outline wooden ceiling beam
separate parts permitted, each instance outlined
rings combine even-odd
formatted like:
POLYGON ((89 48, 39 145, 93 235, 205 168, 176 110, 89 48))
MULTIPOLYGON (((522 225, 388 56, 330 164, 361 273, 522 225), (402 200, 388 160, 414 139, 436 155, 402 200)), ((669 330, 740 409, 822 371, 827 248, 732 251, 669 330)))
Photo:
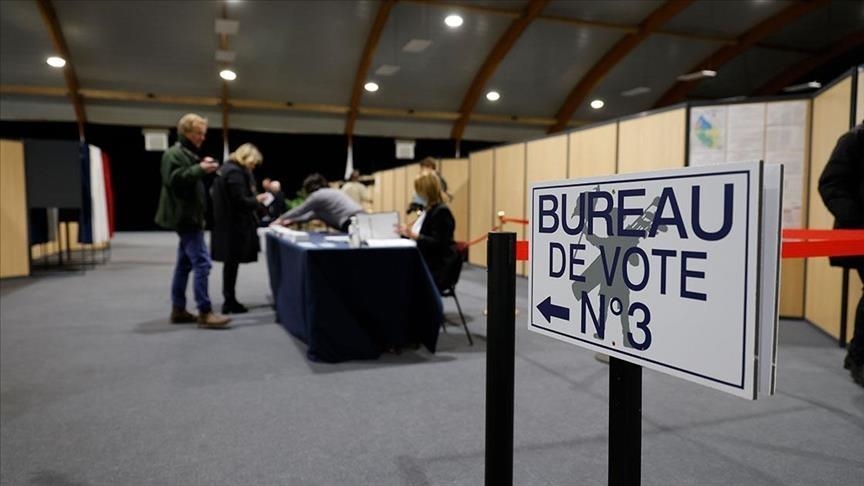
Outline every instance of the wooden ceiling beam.
MULTIPOLYGON (((200 107, 218 107, 221 103, 220 97, 162 95, 150 93, 89 89, 81 89, 80 94, 85 100, 199 106, 200 107)), ((231 107, 235 109, 285 111, 343 116, 349 112, 349 107, 344 105, 282 102, 263 100, 231 99, 231 107)), ((451 122, 457 120, 461 114, 457 112, 431 111, 376 107, 358 107, 358 115, 398 119, 408 119, 451 122)), ((475 114, 472 118, 482 122, 528 126, 547 126, 555 122, 554 118, 479 114, 475 114)), ((41 87, 14 85, 0 85, 0 95, 19 95, 49 97, 66 97, 69 91, 65 88, 51 87, 41 87)), ((572 120, 569 126, 578 126, 588 122, 572 120)))
POLYGON ((549 134, 564 130, 578 108, 606 75, 622 60, 660 27, 691 4, 693 0, 670 0, 651 13, 639 26, 636 33, 627 34, 620 40, 597 62, 588 71, 571 91, 559 109, 555 117, 555 122, 548 130, 549 134))
MULTIPOLYGON (((740 36, 736 44, 723 47, 716 51, 692 68, 687 72, 697 72, 703 70, 716 70, 765 38, 779 31, 801 17, 829 3, 830 0, 804 0, 796 3, 773 16, 761 22, 740 36)), ((699 84, 699 80, 693 81, 678 81, 660 97, 654 106, 656 108, 677 103, 684 100, 689 92, 699 84)))
MULTIPOLYGON (((229 103, 230 91, 228 81, 223 79, 221 82, 221 97, 220 101, 222 117, 222 130, 223 150, 227 156, 229 150, 229 117, 230 101, 229 103)), ((223 33, 219 33, 219 49, 225 51, 230 50, 228 34, 223 33)), ((221 9, 222 19, 228 20, 227 9, 227 4, 223 2, 221 9)), ((223 69, 228 67, 227 63, 223 63, 222 67, 223 69)))
POLYGON ((73 104, 74 109, 79 132, 79 139, 83 141, 85 137, 86 114, 79 91, 80 87, 70 52, 61 28, 59 20, 51 0, 37 0, 38 7, 42 18, 49 32, 56 53, 66 61, 63 71, 68 90, 68 95, 73 104))
POLYGON ((366 78, 384 27, 389 17, 390 12, 395 4, 395 0, 383 0, 379 8, 375 20, 365 43, 364 50, 357 68, 346 121, 345 131, 349 144, 352 139, 358 113, 358 108, 366 78))
POLYGON ((824 50, 791 66, 773 78, 764 85, 753 92, 753 96, 759 96, 772 95, 777 93, 797 80, 827 62, 846 53, 847 52, 864 44, 864 31, 859 31, 845 37, 824 50))
POLYGON ((483 89, 503 59, 522 34, 547 4, 549 0, 530 0, 520 16, 514 20, 500 38, 479 69, 465 95, 459 109, 460 116, 455 123, 451 132, 451 138, 455 140, 458 146, 475 105, 483 89))

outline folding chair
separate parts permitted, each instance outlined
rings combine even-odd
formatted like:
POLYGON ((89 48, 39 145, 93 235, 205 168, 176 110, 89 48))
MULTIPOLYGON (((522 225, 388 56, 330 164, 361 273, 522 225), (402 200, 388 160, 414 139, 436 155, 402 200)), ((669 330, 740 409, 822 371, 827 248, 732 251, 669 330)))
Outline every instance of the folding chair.
MULTIPOLYGON (((441 297, 452 297, 456 304, 462 324, 469 342, 469 345, 473 346, 473 340, 467 325, 462 309, 455 291, 455 287, 458 282, 464 260, 465 247, 463 241, 455 244, 458 257, 453 259, 448 265, 447 276, 447 281, 440 285, 438 290, 441 297)), ((445 324, 446 318, 442 324, 442 329, 446 330, 445 324)))

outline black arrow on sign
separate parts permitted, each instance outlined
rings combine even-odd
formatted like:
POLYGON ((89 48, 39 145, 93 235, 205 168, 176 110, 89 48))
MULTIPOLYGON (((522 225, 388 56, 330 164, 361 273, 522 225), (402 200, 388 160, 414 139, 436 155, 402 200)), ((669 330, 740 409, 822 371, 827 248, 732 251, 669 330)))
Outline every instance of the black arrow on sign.
POLYGON ((570 312, 570 308, 551 304, 551 296, 550 296, 537 305, 537 308, 547 321, 551 323, 551 317, 556 317, 565 320, 569 320, 570 312))

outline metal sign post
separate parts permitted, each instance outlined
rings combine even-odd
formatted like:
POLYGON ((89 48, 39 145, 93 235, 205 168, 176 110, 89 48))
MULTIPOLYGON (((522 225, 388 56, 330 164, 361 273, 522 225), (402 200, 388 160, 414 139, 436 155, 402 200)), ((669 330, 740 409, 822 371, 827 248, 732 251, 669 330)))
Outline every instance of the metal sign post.
POLYGON ((514 376, 515 336, 515 290, 516 234, 512 232, 490 232, 488 239, 487 310, 486 413, 485 486, 503 486, 512 485, 513 475, 514 376))
POLYGON ((609 368, 609 437, 608 482, 609 486, 639 486, 641 477, 641 410, 642 388, 642 367, 614 357, 610 357, 609 368))

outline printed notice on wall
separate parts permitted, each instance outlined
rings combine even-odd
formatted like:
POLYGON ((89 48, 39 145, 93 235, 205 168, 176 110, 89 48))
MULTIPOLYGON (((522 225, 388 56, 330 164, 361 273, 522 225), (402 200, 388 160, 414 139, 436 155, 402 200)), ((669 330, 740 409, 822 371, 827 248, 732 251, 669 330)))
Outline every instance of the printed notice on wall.
POLYGON ((691 107, 690 112, 689 166, 694 167, 754 160, 763 160, 768 164, 782 164, 785 170, 782 221, 783 227, 792 228, 802 227, 803 175, 806 153, 808 103, 805 99, 781 102, 732 104, 719 106, 691 107))

